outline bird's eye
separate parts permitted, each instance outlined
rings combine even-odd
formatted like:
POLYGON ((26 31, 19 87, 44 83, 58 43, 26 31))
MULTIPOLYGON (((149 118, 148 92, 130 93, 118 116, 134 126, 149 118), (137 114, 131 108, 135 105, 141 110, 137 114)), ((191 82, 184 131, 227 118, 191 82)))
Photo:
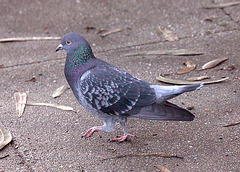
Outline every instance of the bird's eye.
POLYGON ((67 44, 69 45, 70 43, 71 45, 71 41, 67 40, 66 43, 67 44))

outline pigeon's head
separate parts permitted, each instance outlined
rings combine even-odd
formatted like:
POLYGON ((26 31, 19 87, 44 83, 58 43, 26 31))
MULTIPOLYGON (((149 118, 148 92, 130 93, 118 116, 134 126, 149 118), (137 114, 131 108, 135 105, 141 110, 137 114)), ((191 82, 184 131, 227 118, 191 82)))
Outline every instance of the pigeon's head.
POLYGON ((67 53, 70 53, 77 49, 79 49, 79 47, 90 49, 91 49, 89 44, 88 43, 80 34, 76 33, 69 33, 65 35, 64 35, 61 40, 61 44, 59 44, 59 45, 56 49, 56 51, 64 49, 67 53))

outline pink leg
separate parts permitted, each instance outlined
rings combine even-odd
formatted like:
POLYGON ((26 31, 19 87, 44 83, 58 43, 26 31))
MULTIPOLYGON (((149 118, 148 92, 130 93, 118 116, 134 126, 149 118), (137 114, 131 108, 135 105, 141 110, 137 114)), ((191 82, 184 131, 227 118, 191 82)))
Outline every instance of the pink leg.
MULTIPOLYGON (((102 126, 95 126, 87 130, 87 132, 83 135, 81 136, 83 137, 87 137, 85 138, 92 136, 94 132, 98 132, 98 131, 102 130, 102 126)), ((100 137, 101 137, 100 133, 98 133, 100 137)))
POLYGON ((119 143, 125 141, 129 136, 134 137, 136 136, 128 133, 127 133, 123 136, 118 136, 120 137, 110 139, 110 141, 117 141, 119 143))

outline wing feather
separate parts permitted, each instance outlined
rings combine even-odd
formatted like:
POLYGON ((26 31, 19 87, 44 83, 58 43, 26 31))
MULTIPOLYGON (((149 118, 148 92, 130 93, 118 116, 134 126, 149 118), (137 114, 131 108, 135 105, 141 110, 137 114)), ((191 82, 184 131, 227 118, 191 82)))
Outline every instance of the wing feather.
POLYGON ((136 78, 122 70, 114 66, 108 65, 99 65, 94 68, 90 69, 86 75, 82 78, 80 78, 79 83, 80 89, 83 95, 89 104, 90 104, 95 108, 107 114, 114 115, 121 115, 126 113, 131 110, 135 107, 143 107, 152 104, 156 101, 156 96, 153 88, 150 87, 150 84, 136 78))

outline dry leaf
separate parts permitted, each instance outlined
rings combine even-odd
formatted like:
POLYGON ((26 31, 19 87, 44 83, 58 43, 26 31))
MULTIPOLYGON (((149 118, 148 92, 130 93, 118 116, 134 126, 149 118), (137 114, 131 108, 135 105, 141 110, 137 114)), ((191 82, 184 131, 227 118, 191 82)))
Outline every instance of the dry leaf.
POLYGON ((43 40, 59 40, 62 38, 60 37, 17 37, 15 38, 6 38, 0 39, 0 41, 1 43, 14 42, 28 41, 43 40))
POLYGON ((14 96, 16 103, 16 110, 19 118, 20 117, 24 114, 23 113, 25 108, 25 105, 27 101, 27 94, 25 93, 20 93, 19 91, 15 93, 14 92, 14 96))
POLYGON ((200 81, 205 79, 209 79, 212 77, 206 76, 200 76, 196 77, 190 77, 185 80, 192 81, 200 81))
POLYGON ((227 58, 218 58, 220 59, 216 59, 208 62, 202 66, 202 68, 203 70, 208 69, 215 67, 221 63, 229 59, 227 58))
POLYGON ((200 55, 204 54, 203 52, 199 52, 183 49, 179 49, 177 50, 164 50, 160 51, 162 50, 158 51, 145 51, 133 53, 125 54, 125 56, 134 56, 149 55, 165 55, 180 56, 189 56, 200 55))
POLYGON ((12 135, 11 134, 8 130, 2 129, 0 127, 0 150, 9 143, 10 143, 12 139, 12 135))
POLYGON ((181 68, 177 71, 177 74, 183 74, 188 73, 192 71, 196 68, 196 63, 195 65, 192 61, 188 61, 184 63, 186 66, 181 68))
POLYGON ((68 89, 70 88, 66 85, 62 85, 62 86, 58 88, 53 92, 52 97, 54 98, 58 97, 62 94, 68 89))
POLYGON ((71 107, 62 105, 53 104, 49 103, 28 103, 25 105, 34 106, 44 106, 53 107, 64 110, 69 111, 73 111, 75 110, 71 107))
POLYGON ((120 28, 113 30, 102 34, 99 36, 103 37, 107 36, 111 34, 119 32, 125 29, 123 28, 120 28))
POLYGON ((164 29, 164 30, 159 26, 158 25, 157 33, 161 36, 162 36, 167 40, 173 42, 171 41, 179 40, 177 36, 175 35, 174 34, 172 31, 164 29))
POLYGON ((160 73, 160 75, 156 77, 157 80, 162 82, 167 83, 181 85, 196 84, 202 83, 204 84, 208 84, 219 83, 227 80, 228 79, 230 78, 228 77, 217 80, 209 81, 193 81, 177 80, 163 77, 160 73))
POLYGON ((210 5, 211 6, 206 6, 203 8, 207 9, 222 8, 228 7, 236 5, 239 5, 240 3, 240 1, 236 1, 234 2, 225 3, 210 5))
POLYGON ((165 167, 160 165, 156 165, 153 167, 155 167, 162 172, 172 172, 165 167))

